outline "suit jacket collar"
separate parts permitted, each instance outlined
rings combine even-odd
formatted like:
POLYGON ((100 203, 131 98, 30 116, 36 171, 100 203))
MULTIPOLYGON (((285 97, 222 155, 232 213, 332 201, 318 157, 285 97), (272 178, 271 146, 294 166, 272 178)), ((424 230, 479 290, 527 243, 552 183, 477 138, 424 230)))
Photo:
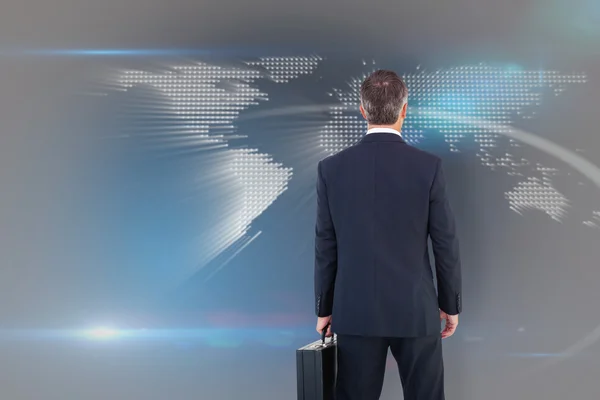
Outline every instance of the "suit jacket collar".
POLYGON ((360 143, 377 142, 391 142, 406 143, 403 138, 399 135, 394 133, 382 132, 373 132, 368 134, 367 134, 361 139, 360 143))

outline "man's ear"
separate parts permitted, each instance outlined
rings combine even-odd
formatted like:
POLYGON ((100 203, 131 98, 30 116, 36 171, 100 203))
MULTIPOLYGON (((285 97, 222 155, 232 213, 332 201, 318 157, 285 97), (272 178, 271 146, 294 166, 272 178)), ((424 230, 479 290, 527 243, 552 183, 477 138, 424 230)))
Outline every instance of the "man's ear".
POLYGON ((366 113, 362 105, 361 103, 359 107, 361 114, 366 121, 367 118, 366 113))
POLYGON ((401 110, 400 117, 403 119, 405 119, 407 114, 407 108, 408 104, 406 101, 403 106, 401 110))

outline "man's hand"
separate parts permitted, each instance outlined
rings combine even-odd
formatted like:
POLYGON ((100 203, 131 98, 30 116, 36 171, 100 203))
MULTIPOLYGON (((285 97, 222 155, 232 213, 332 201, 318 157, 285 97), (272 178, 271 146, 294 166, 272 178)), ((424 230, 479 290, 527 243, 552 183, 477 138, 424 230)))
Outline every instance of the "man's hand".
POLYGON ((440 320, 446 320, 445 327, 441 333, 442 339, 448 338, 454 334, 458 325, 458 321, 459 319, 458 315, 449 315, 440 309, 440 320))
POLYGON ((323 330, 327 327, 327 331, 326 335, 327 337, 331 337, 332 336, 331 327, 331 316, 326 316, 328 317, 318 317, 317 326, 316 324, 316 329, 319 334, 322 334, 323 330))

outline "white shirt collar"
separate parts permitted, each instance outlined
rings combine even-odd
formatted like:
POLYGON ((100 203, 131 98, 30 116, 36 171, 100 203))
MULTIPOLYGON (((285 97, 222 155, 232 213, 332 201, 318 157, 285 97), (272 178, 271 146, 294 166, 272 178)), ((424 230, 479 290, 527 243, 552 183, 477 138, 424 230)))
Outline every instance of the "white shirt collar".
POLYGON ((398 131, 394 129, 390 128, 372 128, 367 131, 367 134, 374 133, 380 133, 378 132, 385 133, 393 133, 398 135, 401 136, 401 133, 398 131))

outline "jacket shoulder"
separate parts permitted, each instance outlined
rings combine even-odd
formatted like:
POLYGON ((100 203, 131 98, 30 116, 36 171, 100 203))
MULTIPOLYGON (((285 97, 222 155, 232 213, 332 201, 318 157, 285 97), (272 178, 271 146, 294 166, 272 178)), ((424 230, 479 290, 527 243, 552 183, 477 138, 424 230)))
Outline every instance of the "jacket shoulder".
POLYGON ((348 156, 357 146, 358 145, 353 145, 351 146, 346 148, 336 153, 327 155, 322 159, 318 162, 323 166, 328 166, 332 164, 334 164, 338 161, 348 156))
MULTIPOLYGON (((417 162, 432 165, 437 165, 441 164, 441 159, 439 156, 417 148, 411 145, 405 144, 398 150, 417 162)), ((340 151, 334 154, 329 155, 318 162, 323 169, 337 164, 343 160, 351 160, 354 154, 364 149, 359 144, 355 144, 340 151)))
POLYGON ((407 151, 411 152, 414 156, 434 164, 437 164, 441 162, 441 158, 439 156, 417 148, 409 145, 406 146, 406 151, 407 151))

